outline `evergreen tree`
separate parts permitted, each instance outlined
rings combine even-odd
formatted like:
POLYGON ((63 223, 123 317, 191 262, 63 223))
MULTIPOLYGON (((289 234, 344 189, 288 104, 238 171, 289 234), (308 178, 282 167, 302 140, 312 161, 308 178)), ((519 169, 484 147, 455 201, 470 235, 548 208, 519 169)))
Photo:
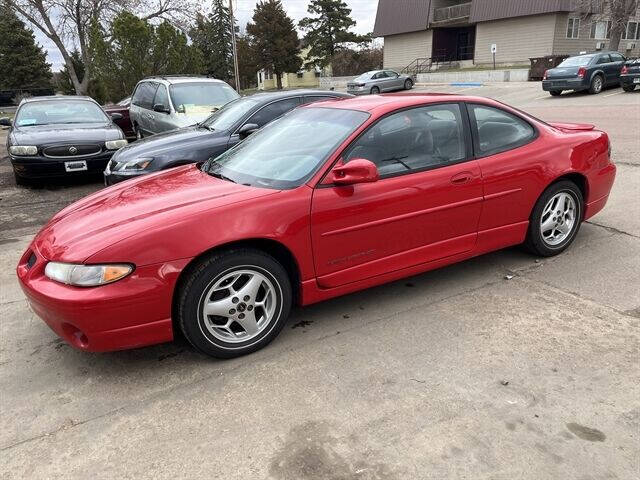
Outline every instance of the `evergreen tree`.
POLYGON ((257 86, 257 73, 259 69, 257 60, 249 39, 247 36, 237 36, 236 40, 236 44, 238 59, 238 65, 240 80, 239 85, 239 89, 245 89, 257 86))
POLYGON ((212 0, 212 10, 208 17, 198 14, 196 18, 196 24, 190 33, 193 44, 201 51, 205 62, 205 71, 209 76, 228 81, 233 77, 233 60, 232 39, 231 20, 229 11, 225 4, 225 0, 212 0))
POLYGON ((262 0, 257 3, 252 19, 252 23, 247 24, 247 31, 251 37, 251 44, 259 67, 263 68, 272 72, 276 75, 277 89, 282 89, 282 73, 297 72, 301 67, 300 49, 298 36, 293 23, 284 10, 280 0, 262 0))
POLYGON ((0 89, 17 89, 33 87, 42 88, 51 88, 51 65, 46 62, 46 54, 36 42, 32 31, 26 28, 25 24, 18 18, 14 10, 4 3, 0 3, 0 89))
MULTIPOLYGON (((75 95, 76 93, 73 82, 72 82, 68 67, 65 65, 62 71, 56 75, 56 88, 64 94, 67 95, 75 95)), ((70 53, 74 69, 80 80, 84 77, 84 65, 81 58, 80 53, 76 48, 70 53)))
POLYGON ((349 42, 360 42, 367 41, 368 37, 362 37, 348 31, 357 23, 350 17, 351 11, 343 0, 311 0, 306 11, 314 16, 302 18, 298 24, 302 30, 307 32, 304 39, 306 44, 310 46, 308 56, 311 60, 307 64, 325 67, 330 63, 333 56, 339 49, 342 44, 349 42))

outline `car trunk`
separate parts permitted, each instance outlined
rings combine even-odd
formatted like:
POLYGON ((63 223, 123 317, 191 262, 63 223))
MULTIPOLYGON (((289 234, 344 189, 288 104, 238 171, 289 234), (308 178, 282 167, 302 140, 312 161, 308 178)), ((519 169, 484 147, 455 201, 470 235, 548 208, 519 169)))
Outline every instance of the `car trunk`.
POLYGON ((578 71, 580 67, 558 67, 547 71, 547 79, 552 80, 564 79, 575 78, 578 76, 578 71))

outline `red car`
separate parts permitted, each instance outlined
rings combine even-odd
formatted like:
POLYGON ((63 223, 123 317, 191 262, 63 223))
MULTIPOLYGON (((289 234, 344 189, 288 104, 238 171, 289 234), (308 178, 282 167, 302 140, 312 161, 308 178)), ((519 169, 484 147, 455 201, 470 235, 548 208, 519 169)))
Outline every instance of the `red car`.
POLYGON ((136 135, 130 119, 130 113, 131 97, 128 97, 115 104, 106 105, 103 108, 108 115, 115 113, 119 114, 123 117, 113 120, 121 129, 127 138, 128 139, 135 139, 136 135))
POLYGON ((551 257, 570 246, 582 222, 604 208, 615 177, 608 136, 591 125, 560 123, 548 124, 501 103, 483 98, 437 94, 375 95, 317 103, 297 108, 213 160, 158 173, 102 190, 62 210, 40 231, 20 260, 16 272, 33 309, 56 333, 78 348, 91 351, 124 349, 170 341, 179 330, 199 350, 215 357, 234 357, 267 345, 283 327, 293 304, 306 305, 447 265, 498 249, 523 243, 535 254, 551 257))

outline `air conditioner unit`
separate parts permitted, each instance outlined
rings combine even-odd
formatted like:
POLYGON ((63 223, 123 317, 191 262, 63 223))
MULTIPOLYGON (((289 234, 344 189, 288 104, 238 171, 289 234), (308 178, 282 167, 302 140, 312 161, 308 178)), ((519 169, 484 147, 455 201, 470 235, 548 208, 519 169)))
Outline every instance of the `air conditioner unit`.
POLYGON ((636 48, 636 43, 634 42, 628 42, 626 46, 626 50, 632 50, 636 48))
POLYGON ((601 41, 596 43, 596 50, 601 50, 605 48, 605 42, 601 41))

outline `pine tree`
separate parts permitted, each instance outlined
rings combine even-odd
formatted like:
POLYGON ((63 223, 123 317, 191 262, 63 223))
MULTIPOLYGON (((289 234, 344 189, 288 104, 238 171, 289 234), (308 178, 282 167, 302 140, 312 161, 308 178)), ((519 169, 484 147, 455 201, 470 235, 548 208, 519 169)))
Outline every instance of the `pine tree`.
POLYGON ((14 10, 4 3, 0 3, 0 89, 43 88, 51 88, 51 65, 46 62, 46 54, 36 42, 32 31, 26 28, 25 24, 18 18, 14 10))
POLYGON ((307 32, 304 39, 306 44, 310 46, 308 56, 311 60, 308 64, 324 67, 330 63, 333 56, 338 50, 341 44, 349 42, 360 42, 367 41, 368 37, 362 37, 348 31, 357 23, 350 17, 351 11, 343 0, 310 0, 307 11, 314 16, 302 18, 298 24, 302 30, 307 32))
POLYGON ((190 33, 193 44, 203 53, 206 73, 210 76, 227 81, 233 77, 233 60, 232 41, 231 20, 229 11, 224 0, 212 0, 212 12, 206 18, 199 13, 196 18, 196 24, 190 33))
POLYGON ((276 75, 278 89, 282 89, 282 73, 297 72, 301 67, 302 61, 299 55, 300 51, 299 40, 293 21, 286 14, 280 0, 262 0, 257 3, 252 19, 252 23, 247 24, 247 31, 251 37, 251 45, 259 66, 272 72, 276 75))

